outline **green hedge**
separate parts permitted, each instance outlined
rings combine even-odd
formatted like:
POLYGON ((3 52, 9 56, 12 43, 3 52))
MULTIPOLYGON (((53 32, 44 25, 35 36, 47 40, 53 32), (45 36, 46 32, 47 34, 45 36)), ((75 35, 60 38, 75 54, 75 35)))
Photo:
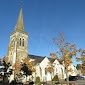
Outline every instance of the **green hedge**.
POLYGON ((55 75, 53 79, 51 80, 55 81, 59 81, 58 75, 55 75))
POLYGON ((35 83, 38 84, 40 83, 40 77, 36 77, 35 83))

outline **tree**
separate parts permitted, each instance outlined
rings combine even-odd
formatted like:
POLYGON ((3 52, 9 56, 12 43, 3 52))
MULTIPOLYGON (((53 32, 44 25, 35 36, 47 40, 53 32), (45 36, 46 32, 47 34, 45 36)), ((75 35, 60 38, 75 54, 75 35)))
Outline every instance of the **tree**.
POLYGON ((4 67, 0 69, 2 69, 2 73, 3 72, 5 73, 0 75, 3 77, 3 82, 6 82, 7 84, 8 80, 8 76, 9 78, 10 76, 11 75, 13 70, 8 67, 11 67, 11 65, 8 61, 8 57, 3 57, 0 61, 0 65, 4 67))
POLYGON ((32 66, 34 66, 34 62, 30 61, 29 55, 28 57, 23 59, 21 71, 23 71, 23 72, 26 77, 26 83, 27 81, 27 77, 28 75, 32 75, 33 74, 31 73, 36 71, 34 67, 32 66))
POLYGON ((20 81, 20 78, 22 74, 21 73, 21 67, 22 69, 21 63, 18 59, 13 66, 14 75, 14 79, 18 82, 20 81))
POLYGON ((30 61, 30 58, 28 56, 26 59, 25 57, 21 63, 18 58, 18 61, 17 59, 14 65, 13 66, 14 75, 14 79, 18 82, 22 80, 22 76, 25 75, 26 76, 26 80, 27 82, 27 77, 28 75, 32 75, 32 72, 36 71, 35 70, 35 68, 33 68, 34 64, 34 62, 30 61))
POLYGON ((81 72, 82 72, 84 76, 85 74, 85 62, 82 63, 82 68, 81 72))
POLYGON ((77 54, 76 51, 77 53, 76 49, 76 45, 75 44, 71 44, 68 42, 63 41, 65 40, 64 36, 62 32, 59 32, 59 38, 57 39, 58 38, 53 38, 54 43, 55 43, 58 48, 58 51, 55 53, 51 52, 50 55, 56 59, 58 59, 61 63, 62 61, 62 63, 65 67, 65 71, 67 79, 66 78, 67 82, 67 85, 68 85, 69 81, 69 79, 68 76, 69 78, 68 72, 73 70, 70 68, 69 70, 68 68, 72 62, 71 58, 74 56, 78 55, 77 54))
POLYGON ((81 67, 81 71, 84 76, 85 74, 85 50, 81 50, 80 53, 81 51, 81 57, 76 57, 77 62, 78 61, 82 61, 81 67))
POLYGON ((31 69, 28 68, 27 64, 24 63, 22 66, 21 70, 23 71, 24 75, 26 75, 26 80, 27 82, 27 77, 28 75, 32 75, 32 73, 31 69))
POLYGON ((52 80, 55 81, 59 81, 58 75, 56 74, 52 80))
POLYGON ((76 68, 78 69, 76 70, 81 70, 82 66, 81 64, 77 64, 76 68))

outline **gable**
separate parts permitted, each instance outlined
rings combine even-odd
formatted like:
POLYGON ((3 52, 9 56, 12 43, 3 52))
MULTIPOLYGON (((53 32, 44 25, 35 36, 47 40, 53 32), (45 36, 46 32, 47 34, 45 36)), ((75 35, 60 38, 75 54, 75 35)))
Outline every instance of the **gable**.
POLYGON ((52 63, 55 64, 60 64, 58 60, 57 59, 52 63))
POLYGON ((40 64, 40 66, 47 67, 45 66, 49 65, 50 62, 48 58, 46 57, 45 57, 40 64))

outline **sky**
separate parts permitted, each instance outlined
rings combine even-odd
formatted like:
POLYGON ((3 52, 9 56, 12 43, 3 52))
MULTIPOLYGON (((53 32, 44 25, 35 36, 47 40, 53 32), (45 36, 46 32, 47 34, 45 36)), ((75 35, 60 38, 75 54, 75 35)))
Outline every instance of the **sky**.
MULTIPOLYGON (((24 22, 25 32, 29 33, 28 46, 28 54, 43 56, 51 57, 50 56, 50 52, 57 52, 57 47, 53 42, 53 38, 58 36, 59 31, 60 32, 63 32, 65 37, 65 41, 68 42, 73 43, 71 44, 76 44, 78 50, 78 48, 80 48, 85 49, 85 0, 23 0, 22 6, 23 10, 23 14, 24 22)), ((10 32, 11 34, 14 30, 18 17, 21 5, 21 0, 0 0, 0 57, 6 56, 7 54, 8 44, 10 40, 10 32)), ((75 65, 81 62, 76 62, 73 57, 73 64, 75 65)))

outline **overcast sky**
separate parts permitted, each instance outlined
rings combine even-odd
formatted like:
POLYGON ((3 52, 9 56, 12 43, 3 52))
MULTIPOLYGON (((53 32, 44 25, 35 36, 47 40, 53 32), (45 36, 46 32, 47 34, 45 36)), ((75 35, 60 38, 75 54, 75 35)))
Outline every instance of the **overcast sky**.
MULTIPOLYGON (((52 37, 57 37, 60 31, 64 33, 65 39, 67 43, 67 41, 78 46, 76 47, 79 48, 85 49, 85 0, 23 0, 23 16, 24 20, 25 32, 27 32, 29 33, 28 46, 28 53, 31 54, 35 55, 44 56, 50 57, 50 52, 55 52, 57 51, 57 47, 54 44, 52 39, 54 38, 52 37)), ((21 4, 20 1, 22 0, 0 0, 0 57, 2 57, 5 55, 7 55, 8 44, 10 40, 10 33, 12 33, 16 24, 20 9, 21 4)), ((74 60, 74 65, 75 65, 79 62, 75 62, 74 60)))

